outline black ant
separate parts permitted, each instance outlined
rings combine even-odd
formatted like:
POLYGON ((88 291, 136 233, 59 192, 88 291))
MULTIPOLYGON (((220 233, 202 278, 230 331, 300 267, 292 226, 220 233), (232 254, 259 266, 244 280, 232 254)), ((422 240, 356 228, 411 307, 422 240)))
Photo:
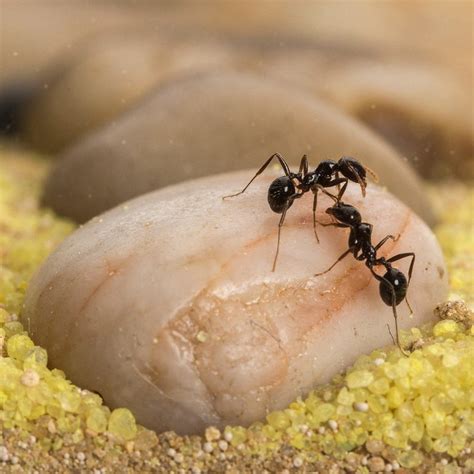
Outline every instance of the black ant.
POLYGON ((315 237, 319 244, 319 239, 316 228, 316 212, 318 191, 320 190, 338 201, 342 198, 349 180, 359 184, 364 197, 367 184, 366 179, 367 171, 376 179, 376 175, 353 158, 343 157, 337 161, 327 160, 322 161, 314 171, 309 171, 308 159, 305 154, 300 161, 298 173, 293 173, 284 159, 278 152, 269 157, 245 187, 238 193, 222 197, 224 199, 237 196, 244 193, 257 176, 265 170, 273 159, 277 158, 283 170, 285 175, 274 180, 269 187, 267 199, 272 211, 281 214, 278 230, 277 248, 274 259, 272 271, 275 271, 279 250, 281 228, 283 224, 288 210, 296 199, 301 198, 305 193, 312 191, 314 195, 313 204, 313 226, 315 237), (337 198, 323 189, 337 185, 339 189, 337 198), (341 178, 338 173, 343 174, 341 178))
POLYGON ((411 278, 416 255, 412 252, 400 253, 388 259, 377 257, 377 251, 390 239, 394 241, 398 240, 399 236, 388 235, 373 247, 371 240, 373 226, 368 223, 364 223, 358 210, 352 206, 336 200, 334 205, 325 211, 339 221, 336 223, 320 224, 324 226, 331 226, 343 228, 350 228, 350 232, 348 244, 349 248, 326 270, 314 276, 320 276, 330 271, 333 267, 351 252, 358 261, 364 261, 374 277, 379 281, 379 293, 384 303, 392 307, 395 322, 396 338, 396 343, 404 355, 399 339, 398 322, 396 306, 405 300, 412 314, 412 310, 406 295, 411 278), (412 256, 408 274, 408 281, 400 270, 392 267, 391 262, 412 256), (378 275, 374 270, 374 266, 383 266, 387 272, 382 276, 378 275))

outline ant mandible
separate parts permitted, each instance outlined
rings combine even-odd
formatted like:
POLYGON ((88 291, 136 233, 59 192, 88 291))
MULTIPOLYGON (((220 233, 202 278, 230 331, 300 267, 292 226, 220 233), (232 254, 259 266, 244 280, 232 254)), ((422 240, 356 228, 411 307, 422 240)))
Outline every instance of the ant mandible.
POLYGON ((392 307, 395 324, 396 336, 396 342, 402 353, 406 355, 401 346, 399 338, 398 321, 396 307, 405 299, 411 313, 412 311, 406 295, 412 275, 415 259, 414 252, 401 253, 387 259, 383 257, 377 257, 377 251, 390 239, 394 241, 398 240, 399 236, 388 235, 373 247, 371 240, 373 225, 363 222, 359 212, 355 207, 336 200, 334 205, 325 211, 339 221, 335 223, 320 224, 324 226, 331 226, 343 228, 350 228, 350 232, 348 244, 349 248, 326 270, 313 276, 320 276, 330 271, 333 267, 350 253, 359 261, 364 261, 374 277, 379 283, 379 293, 384 303, 392 307), (392 267, 391 263, 407 257, 412 258, 409 268, 408 280, 400 270, 392 267), (377 266, 383 266, 387 272, 382 276, 378 275, 373 268, 377 266))
POLYGON ((269 187, 267 197, 271 210, 281 215, 278 227, 277 247, 271 272, 275 271, 279 251, 281 230, 288 210, 296 199, 301 198, 305 193, 312 191, 314 195, 313 204, 313 226, 315 237, 319 244, 319 239, 316 228, 316 215, 318 191, 320 190, 338 202, 342 197, 350 180, 359 184, 364 197, 367 184, 366 179, 367 171, 376 179, 376 175, 353 158, 343 157, 337 161, 327 160, 321 161, 314 171, 309 171, 308 159, 304 154, 300 162, 298 173, 293 173, 284 159, 278 152, 269 157, 245 187, 238 193, 222 197, 224 199, 237 196, 244 193, 250 185, 268 166, 274 158, 278 159, 285 175, 274 180, 269 187), (332 187, 337 185, 339 189, 337 198, 328 192, 324 188, 332 187), (341 178, 338 173, 343 174, 341 178))

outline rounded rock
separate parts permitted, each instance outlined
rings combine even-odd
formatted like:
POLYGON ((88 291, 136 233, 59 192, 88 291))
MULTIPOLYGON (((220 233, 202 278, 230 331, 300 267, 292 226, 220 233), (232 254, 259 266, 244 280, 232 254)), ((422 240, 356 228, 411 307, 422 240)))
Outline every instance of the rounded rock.
POLYGON ((64 153, 48 178, 42 201, 60 214, 82 222, 132 197, 191 178, 259 166, 272 154, 277 152, 283 155, 289 163, 297 163, 305 152, 314 166, 324 159, 338 159, 345 154, 355 157, 378 174, 382 184, 411 207, 431 225, 434 220, 430 204, 415 173, 396 153, 393 149, 362 124, 309 95, 290 90, 282 85, 241 74, 213 74, 203 77, 182 80, 160 89, 135 109, 118 120, 93 134, 64 153))
MULTIPOLYGON (((386 325, 393 327, 392 310, 378 297, 378 283, 362 263, 347 257, 328 274, 317 278, 313 275, 331 265, 347 246, 347 231, 330 227, 319 227, 320 245, 316 243, 312 227, 312 197, 306 194, 293 205, 282 229, 280 252, 276 272, 271 272, 276 243, 279 216, 270 211, 265 194, 276 173, 270 172, 258 178, 244 195, 223 201, 222 196, 240 190, 253 173, 240 172, 182 183, 127 202, 76 230, 48 259, 29 286, 23 318, 35 342, 47 349, 51 365, 64 370, 76 385, 99 392, 110 407, 129 406, 139 422, 158 431, 172 429, 179 433, 201 433, 207 426, 246 425, 284 407, 317 384, 326 382, 363 353, 392 342, 386 325), (209 337, 202 343, 195 336, 203 330, 209 337)), ((366 221, 374 224, 374 242, 390 233, 401 237, 383 246, 383 255, 412 251, 416 253, 415 269, 408 293, 414 316, 408 319, 408 308, 402 303, 399 307, 399 323, 402 329, 433 320, 432 306, 444 298, 448 287, 441 252, 432 233, 415 214, 382 189, 370 185, 364 199, 357 185, 350 185, 344 199, 358 208, 366 221)), ((327 196, 320 196, 317 219, 326 222, 329 218, 324 209, 332 203, 327 196)), ((335 406, 326 402, 323 412, 313 414, 322 423, 334 417, 335 406)), ((356 375, 356 384, 370 380, 356 375)), ((406 272, 406 261, 396 262, 406 272)))

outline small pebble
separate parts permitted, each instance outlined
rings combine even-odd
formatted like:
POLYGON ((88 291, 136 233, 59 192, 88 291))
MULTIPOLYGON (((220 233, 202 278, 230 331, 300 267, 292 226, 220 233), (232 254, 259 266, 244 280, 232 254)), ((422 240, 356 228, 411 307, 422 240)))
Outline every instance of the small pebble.
POLYGON ((367 441, 365 446, 366 446, 367 451, 372 454, 376 454, 381 453, 384 447, 384 444, 379 440, 371 439, 367 441))
POLYGON ((374 359, 374 364, 377 366, 383 365, 382 364, 386 361, 382 358, 378 358, 374 359))
POLYGON ((213 451, 213 447, 212 443, 208 442, 205 442, 203 446, 203 450, 207 453, 211 453, 213 451))
POLYGON ((9 457, 9 455, 8 451, 4 446, 0 446, 0 461, 4 461, 4 462, 8 461, 9 457))
POLYGON ((331 420, 328 421, 328 424, 330 428, 334 431, 337 431, 338 427, 338 425, 337 421, 331 419, 331 420))
POLYGON ((377 472, 384 471, 385 469, 385 462, 383 458, 378 456, 374 457, 373 457, 368 460, 368 467, 371 472, 377 472))
POLYGON ((448 460, 444 458, 442 459, 440 460, 442 461, 440 461, 442 465, 446 465, 448 464, 448 460))
POLYGON ((210 427, 205 430, 205 439, 210 442, 213 441, 220 439, 221 435, 220 431, 216 428, 214 427, 210 427))
POLYGON ((228 447, 228 443, 226 441, 222 440, 221 439, 218 443, 218 446, 221 451, 226 451, 228 447))
POLYGON ((233 436, 232 432, 229 431, 225 432, 224 437, 224 438, 227 442, 231 442, 233 438, 233 436))
POLYGON ((21 379, 20 378, 22 384, 28 387, 32 387, 38 385, 40 381, 40 377, 38 373, 35 370, 31 369, 26 369, 24 373, 22 374, 21 379))
POLYGON ((176 450, 172 448, 169 448, 167 451, 168 456, 172 457, 173 458, 174 458, 176 454, 176 450))
POLYGON ((184 460, 184 455, 181 453, 177 453, 174 457, 174 461, 178 463, 182 463, 184 460))
POLYGON ((367 402, 357 402, 355 403, 354 404, 354 408, 356 411, 363 412, 367 412, 369 407, 367 402))
POLYGON ((293 460, 293 465, 298 468, 299 466, 300 468, 303 464, 303 459, 300 457, 296 456, 293 460))

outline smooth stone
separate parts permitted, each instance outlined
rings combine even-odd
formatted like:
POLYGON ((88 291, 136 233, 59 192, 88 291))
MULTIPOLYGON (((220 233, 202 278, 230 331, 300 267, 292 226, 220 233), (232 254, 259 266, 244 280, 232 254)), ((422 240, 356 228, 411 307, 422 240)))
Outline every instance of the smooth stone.
POLYGON ((32 146, 44 152, 53 153, 64 148, 94 130, 114 120, 131 108, 151 90, 170 81, 174 81, 188 74, 194 74, 214 68, 222 67, 231 62, 231 57, 225 47, 209 42, 197 44, 189 41, 170 40, 157 33, 119 31, 102 35, 82 47, 69 63, 65 60, 65 65, 48 80, 48 88, 39 93, 29 102, 22 115, 22 138, 32 146))
MULTIPOLYGON (((347 247, 348 230, 319 226, 320 245, 313 236, 311 192, 293 204, 282 229, 280 253, 276 272, 271 272, 276 243, 279 215, 271 212, 266 197, 269 184, 281 171, 268 173, 258 178, 243 195, 223 201, 222 196, 240 190, 253 174, 247 171, 188 181, 129 201, 98 217, 76 231, 49 257, 29 286, 23 320, 35 342, 48 350, 50 365, 61 368, 76 385, 99 392, 110 407, 126 406, 132 410, 140 423, 159 431, 172 429, 181 434, 201 433, 209 424, 222 428, 228 424, 248 425, 276 409, 280 409, 345 368, 361 354, 391 343, 387 325, 393 328, 393 311, 380 300, 378 284, 364 264, 349 256, 323 277, 312 276, 330 266, 347 247)), ((408 295, 414 313, 411 317, 404 301, 398 307, 400 327, 407 328, 433 320, 433 307, 447 296, 447 279, 442 253, 432 232, 416 215, 386 191, 371 184, 364 199, 357 184, 351 183, 343 199, 359 209, 365 221, 374 224, 373 239, 374 244, 388 234, 401 235, 397 242, 387 242, 379 252, 387 258, 401 252, 416 252, 416 261, 408 295)), ((325 209, 333 203, 325 196, 320 196, 317 219, 329 223, 325 209)), ((406 275, 410 260, 397 260, 396 264, 406 275)))
POLYGON ((472 105, 472 87, 470 83, 452 72, 426 61, 402 60, 396 57, 388 57, 381 52, 370 57, 369 55, 342 59, 329 54, 311 54, 305 51, 290 56, 279 54, 265 64, 261 72, 323 97, 363 122, 387 140, 426 179, 457 177, 468 180, 474 178, 474 164, 472 158, 474 147, 471 113, 472 105))
POLYGON ((212 74, 177 82, 159 89, 125 116, 92 135, 64 153, 52 171, 45 185, 43 203, 62 215, 83 222, 128 199, 152 190, 191 178, 259 166, 273 153, 279 152, 291 163, 298 163, 303 154, 308 154, 312 167, 324 159, 338 159, 343 155, 353 156, 378 174, 380 182, 411 207, 431 225, 435 220, 422 184, 414 172, 397 154, 394 150, 365 126, 312 96, 291 90, 279 84, 242 74, 212 74))

